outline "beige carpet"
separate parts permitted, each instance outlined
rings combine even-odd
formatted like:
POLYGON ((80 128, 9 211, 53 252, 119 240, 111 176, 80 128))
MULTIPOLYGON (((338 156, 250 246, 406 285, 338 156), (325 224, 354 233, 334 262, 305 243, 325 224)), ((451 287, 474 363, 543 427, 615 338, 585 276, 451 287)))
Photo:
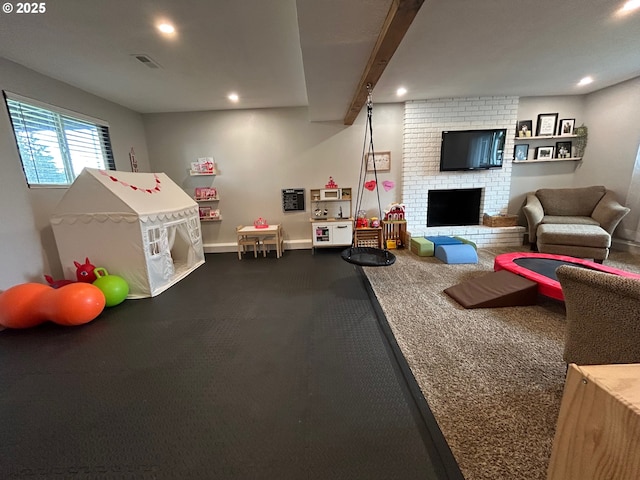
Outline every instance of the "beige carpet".
MULTIPOLYGON (((418 257, 405 250, 398 250, 396 263, 389 267, 364 267, 365 271, 400 347, 463 473, 467 480, 545 480, 564 383, 566 367, 562 359, 564 319, 564 303, 542 297, 536 306, 466 310, 443 292, 445 288, 492 271, 495 255, 516 249, 480 249, 478 265, 447 265, 432 257, 418 257)), ((640 259, 628 253, 613 252, 607 265, 640 273, 640 259)))

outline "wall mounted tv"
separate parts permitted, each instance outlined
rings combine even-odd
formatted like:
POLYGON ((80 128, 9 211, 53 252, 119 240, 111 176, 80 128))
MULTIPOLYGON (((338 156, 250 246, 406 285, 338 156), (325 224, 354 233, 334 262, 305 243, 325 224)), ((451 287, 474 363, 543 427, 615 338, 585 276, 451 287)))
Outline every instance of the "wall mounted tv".
POLYGON ((506 133, 506 129, 487 129, 483 130, 443 131, 442 136, 440 164, 440 171, 453 171, 486 169, 502 167, 506 133))

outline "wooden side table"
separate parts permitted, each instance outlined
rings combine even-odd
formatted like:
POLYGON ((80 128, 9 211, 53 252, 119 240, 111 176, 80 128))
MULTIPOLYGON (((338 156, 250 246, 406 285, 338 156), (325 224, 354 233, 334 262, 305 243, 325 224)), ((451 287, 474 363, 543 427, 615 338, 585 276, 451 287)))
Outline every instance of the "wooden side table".
POLYGON ((637 480, 640 470, 640 364, 620 365, 599 365, 579 366, 571 364, 568 371, 548 472, 547 480, 637 480))

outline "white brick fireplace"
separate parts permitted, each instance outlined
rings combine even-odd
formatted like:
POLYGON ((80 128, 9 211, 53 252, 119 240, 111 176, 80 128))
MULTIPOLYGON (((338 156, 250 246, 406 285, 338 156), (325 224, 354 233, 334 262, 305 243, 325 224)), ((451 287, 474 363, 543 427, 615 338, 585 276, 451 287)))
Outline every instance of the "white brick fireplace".
POLYGON ((473 241, 479 246, 522 245, 524 227, 502 227, 492 228, 481 225, 483 213, 494 214, 507 213, 510 191, 514 137, 518 108, 518 97, 476 97, 472 98, 450 98, 422 101, 413 101, 405 103, 402 180, 403 202, 406 206, 408 231, 414 236, 431 235, 459 235, 473 241), (507 128, 503 168, 478 171, 439 172, 441 138, 443 130, 467 130, 507 128), (468 188, 482 188, 479 225, 438 227, 427 227, 428 191, 434 190, 467 189, 468 188))

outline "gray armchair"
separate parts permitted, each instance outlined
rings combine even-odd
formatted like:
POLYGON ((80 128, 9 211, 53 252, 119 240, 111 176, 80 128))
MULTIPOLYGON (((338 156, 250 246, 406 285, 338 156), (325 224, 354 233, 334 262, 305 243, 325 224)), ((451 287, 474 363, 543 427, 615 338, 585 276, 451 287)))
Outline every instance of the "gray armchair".
POLYGON ((630 210, 616 201, 614 194, 603 186, 592 186, 581 188, 551 189, 541 189, 527 195, 523 209, 528 225, 529 242, 540 252, 593 259, 600 262, 608 258, 613 232, 622 219, 630 210))
POLYGON ((555 270, 565 298, 566 314, 565 348, 563 358, 568 363, 575 363, 579 365, 627 363, 640 363, 640 280, 573 266, 564 265, 555 270))

